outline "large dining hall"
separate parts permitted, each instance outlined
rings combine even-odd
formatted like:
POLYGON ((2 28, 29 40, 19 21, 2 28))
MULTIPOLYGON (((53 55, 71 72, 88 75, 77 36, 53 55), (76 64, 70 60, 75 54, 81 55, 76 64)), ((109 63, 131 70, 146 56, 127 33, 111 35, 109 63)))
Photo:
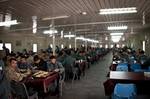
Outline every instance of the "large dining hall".
POLYGON ((150 99, 150 5, 150 0, 0 0, 0 99, 150 99))

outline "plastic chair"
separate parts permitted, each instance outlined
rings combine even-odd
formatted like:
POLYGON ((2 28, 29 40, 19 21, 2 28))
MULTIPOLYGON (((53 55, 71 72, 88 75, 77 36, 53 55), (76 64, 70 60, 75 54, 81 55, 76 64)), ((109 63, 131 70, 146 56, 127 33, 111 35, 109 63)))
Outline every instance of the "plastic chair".
POLYGON ((121 83, 117 84, 116 85, 114 89, 114 92, 112 96, 112 99, 136 99, 136 97, 137 91, 135 90, 137 90, 135 84, 119 84, 121 83))
POLYGON ((128 71, 128 67, 126 66, 117 66, 116 69, 116 71, 128 71))
POLYGON ((38 99, 38 93, 32 90, 28 91, 24 83, 19 82, 11 81, 11 91, 13 95, 13 97, 17 98, 21 99, 19 98, 24 99, 38 99))
POLYGON ((128 63, 120 63, 116 66, 124 66, 128 67, 128 63))
POLYGON ((134 71, 138 69, 141 69, 141 65, 137 63, 135 64, 131 64, 130 68, 132 72, 133 71, 134 71))

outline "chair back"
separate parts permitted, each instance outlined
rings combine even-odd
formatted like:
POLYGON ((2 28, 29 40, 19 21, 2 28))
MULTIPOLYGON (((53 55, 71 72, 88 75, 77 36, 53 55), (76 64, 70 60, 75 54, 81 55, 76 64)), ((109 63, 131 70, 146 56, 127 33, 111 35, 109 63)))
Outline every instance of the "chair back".
POLYGON ((115 86, 113 95, 112 99, 137 99, 135 97, 137 93, 136 86, 133 84, 123 84, 117 83, 119 84, 115 84, 117 85, 115 86))
POLYGON ((117 66, 116 69, 116 71, 128 71, 128 67, 126 66, 117 66))
POLYGON ((22 99, 28 99, 28 93, 26 87, 23 83, 14 81, 11 81, 11 90, 12 94, 16 96, 16 97, 20 97, 22 99))
POLYGON ((131 64, 130 69, 133 71, 139 69, 141 69, 141 65, 137 63, 133 64, 131 64))

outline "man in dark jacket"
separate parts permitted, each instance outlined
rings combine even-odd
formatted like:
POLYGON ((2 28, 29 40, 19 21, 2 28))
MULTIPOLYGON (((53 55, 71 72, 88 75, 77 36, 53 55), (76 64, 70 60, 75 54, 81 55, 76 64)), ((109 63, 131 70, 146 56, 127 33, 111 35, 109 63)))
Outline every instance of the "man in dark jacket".
POLYGON ((40 70, 47 71, 48 70, 47 66, 47 62, 42 59, 37 55, 35 55, 34 58, 34 62, 33 66, 35 66, 33 68, 40 70))

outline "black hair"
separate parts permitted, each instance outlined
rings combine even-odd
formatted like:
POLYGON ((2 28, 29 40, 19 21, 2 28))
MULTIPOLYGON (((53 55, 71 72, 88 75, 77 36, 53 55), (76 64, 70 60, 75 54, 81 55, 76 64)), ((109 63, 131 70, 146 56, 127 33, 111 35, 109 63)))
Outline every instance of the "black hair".
POLYGON ((9 62, 11 63, 13 61, 17 61, 16 58, 10 58, 9 62))
POLYGON ((39 60, 39 56, 37 55, 34 56, 34 61, 35 61, 39 60))
POLYGON ((50 59, 56 59, 56 56, 52 55, 51 57, 50 55, 50 59))

